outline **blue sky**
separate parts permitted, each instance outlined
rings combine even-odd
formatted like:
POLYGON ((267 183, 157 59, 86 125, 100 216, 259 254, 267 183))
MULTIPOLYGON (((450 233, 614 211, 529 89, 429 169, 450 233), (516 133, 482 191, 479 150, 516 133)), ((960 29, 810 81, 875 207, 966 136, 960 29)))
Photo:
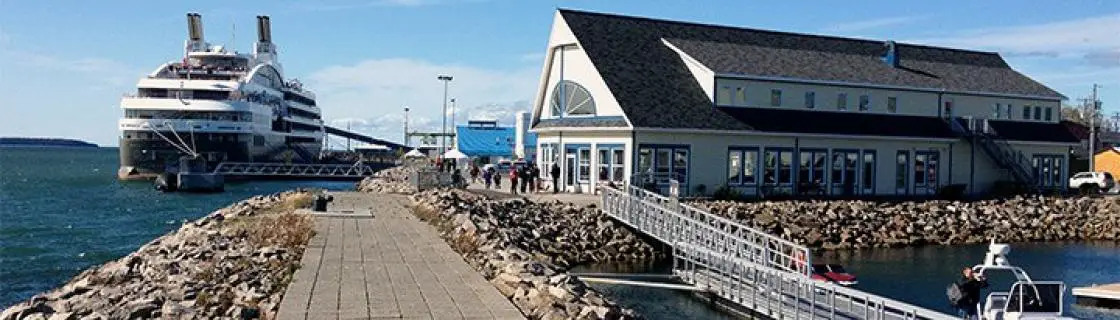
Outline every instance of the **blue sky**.
POLYGON ((818 2, 772 1, 674 1, 652 0, 578 1, 486 0, 223 1, 62 1, 0 0, 0 124, 0 136, 48 136, 86 139, 102 145, 116 145, 120 96, 131 90, 138 78, 167 61, 180 59, 186 33, 185 12, 193 11, 202 13, 207 41, 248 52, 255 37, 255 15, 266 14, 272 16, 273 32, 287 76, 298 78, 318 93, 325 119, 343 127, 348 121, 356 130, 400 141, 404 105, 412 107, 412 126, 438 128, 442 90, 437 73, 453 74, 450 92, 459 102, 458 120, 470 117, 495 117, 506 120, 513 111, 526 110, 535 91, 552 17, 558 7, 786 31, 896 40, 1001 52, 1015 68, 1071 97, 1071 102, 1088 95, 1092 82, 1105 86, 1099 93, 1108 115, 1120 108, 1120 1, 870 1, 818 2))

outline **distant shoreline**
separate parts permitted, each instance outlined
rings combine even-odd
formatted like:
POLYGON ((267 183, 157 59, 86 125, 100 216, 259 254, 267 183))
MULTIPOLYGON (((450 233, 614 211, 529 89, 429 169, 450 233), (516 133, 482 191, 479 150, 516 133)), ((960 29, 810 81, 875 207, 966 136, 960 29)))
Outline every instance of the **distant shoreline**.
POLYGON ((44 147, 51 148, 60 147, 83 148, 96 148, 100 146, 92 143, 74 139, 54 138, 37 138, 15 137, 0 137, 0 147, 44 147))

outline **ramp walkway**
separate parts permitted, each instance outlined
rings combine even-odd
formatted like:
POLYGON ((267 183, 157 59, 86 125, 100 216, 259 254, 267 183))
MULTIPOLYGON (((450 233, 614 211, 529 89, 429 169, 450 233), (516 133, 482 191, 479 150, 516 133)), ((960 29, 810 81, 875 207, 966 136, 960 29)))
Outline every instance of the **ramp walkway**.
POLYGON ((611 217, 637 230, 673 247, 673 272, 681 281, 716 296, 734 308, 767 318, 784 319, 958 319, 953 316, 855 289, 811 280, 812 254, 808 248, 686 204, 678 203, 676 199, 628 186, 621 190, 604 186, 601 190, 602 210, 611 217))
POLYGON ((388 318, 424 319, 525 319, 516 307, 469 265, 441 239, 434 228, 414 217, 406 206, 410 199, 397 195, 344 192, 334 194, 327 213, 315 217, 316 232, 302 258, 301 266, 286 290, 277 319, 365 319, 388 318))

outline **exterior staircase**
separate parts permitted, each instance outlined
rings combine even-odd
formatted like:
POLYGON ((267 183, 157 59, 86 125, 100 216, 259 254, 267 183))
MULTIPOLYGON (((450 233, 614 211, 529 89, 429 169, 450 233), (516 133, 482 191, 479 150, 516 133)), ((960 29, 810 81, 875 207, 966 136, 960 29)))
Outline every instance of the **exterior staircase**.
POLYGON ((991 127, 986 119, 979 119, 960 117, 953 119, 945 119, 956 134, 982 149, 999 167, 1007 171, 1015 181, 1021 183, 1030 190, 1036 192, 1040 191, 1030 159, 1020 151, 1015 149, 1005 140, 999 136, 995 129, 991 127))

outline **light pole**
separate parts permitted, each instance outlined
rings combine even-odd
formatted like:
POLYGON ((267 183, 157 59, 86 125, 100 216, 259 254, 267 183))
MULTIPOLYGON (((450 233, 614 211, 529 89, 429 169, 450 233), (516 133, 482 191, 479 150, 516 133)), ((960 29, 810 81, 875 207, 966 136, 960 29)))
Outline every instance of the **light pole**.
POLYGON ((404 147, 409 147, 409 107, 405 105, 404 110, 404 147))
POLYGON ((1097 90, 1100 86, 1097 84, 1092 84, 1092 97, 1089 103, 1089 113, 1090 117, 1089 122, 1089 127, 1090 131, 1089 138, 1088 154, 1089 158, 1089 171, 1096 171, 1095 164, 1095 146, 1096 124, 1095 122, 1100 105, 1097 96, 1097 90))
POLYGON ((446 151, 446 136, 447 108, 448 98, 447 100, 448 90, 448 85, 450 81, 452 81, 453 77, 448 75, 439 75, 437 79, 444 82, 444 87, 442 121, 441 133, 440 146, 440 158, 446 151))

